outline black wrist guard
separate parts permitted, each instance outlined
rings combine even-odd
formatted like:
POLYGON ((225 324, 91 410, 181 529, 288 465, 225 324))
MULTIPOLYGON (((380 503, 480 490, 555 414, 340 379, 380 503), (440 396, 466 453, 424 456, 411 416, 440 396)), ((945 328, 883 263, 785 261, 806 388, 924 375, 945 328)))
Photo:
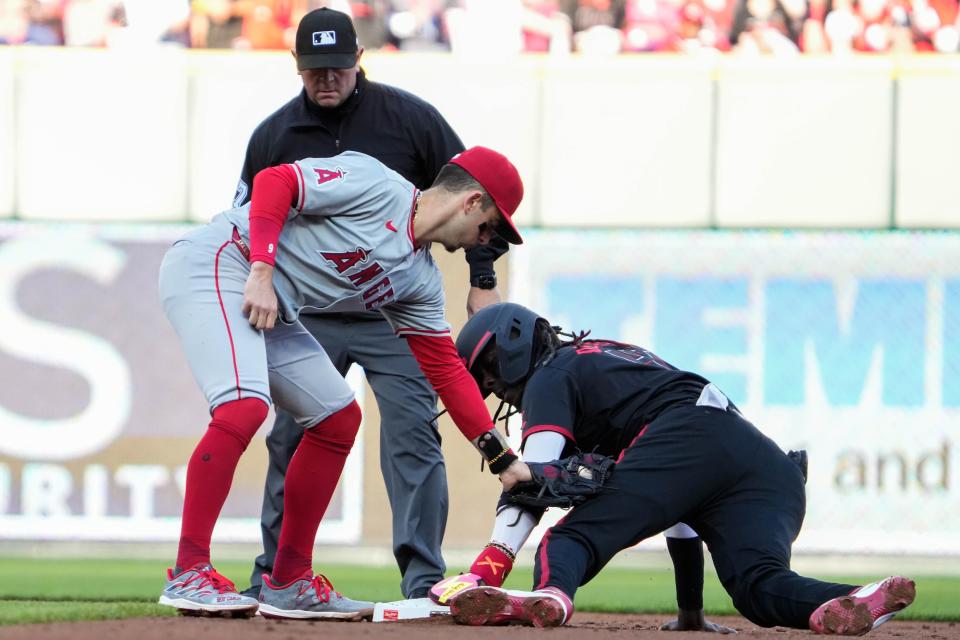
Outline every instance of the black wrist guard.
POLYGON ((495 274, 493 275, 482 275, 470 278, 470 286, 486 290, 494 289, 497 285, 497 279, 495 274))
POLYGON ((489 467, 492 474, 500 474, 513 462, 519 458, 516 455, 509 446, 505 438, 497 429, 492 429, 477 438, 475 445, 482 455, 489 467))

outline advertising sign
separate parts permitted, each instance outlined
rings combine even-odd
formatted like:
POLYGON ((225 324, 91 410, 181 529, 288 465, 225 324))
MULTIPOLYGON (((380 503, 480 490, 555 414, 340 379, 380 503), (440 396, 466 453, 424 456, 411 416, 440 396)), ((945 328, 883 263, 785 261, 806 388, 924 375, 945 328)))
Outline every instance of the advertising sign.
MULTIPOLYGON (((208 408, 190 372, 176 336, 162 312, 157 293, 158 268, 168 245, 188 229, 176 226, 68 226, 11 224, 0 228, 0 538, 43 540, 78 539, 101 540, 165 541, 178 539, 187 461, 209 422, 208 408)), ((271 414, 242 457, 213 540, 260 541, 259 516, 268 459, 263 440, 273 421, 271 414)), ((317 538, 318 542, 355 542, 361 535, 362 436, 358 438, 317 538)), ((353 387, 361 392, 357 369, 350 376, 353 387)))
POLYGON ((960 234, 940 232, 614 232, 581 231, 526 232, 524 246, 512 254, 511 298, 534 309, 568 330, 592 329, 592 336, 630 341, 651 349, 675 366, 696 371, 716 383, 742 409, 746 417, 785 449, 807 448, 810 458, 807 515, 796 549, 810 551, 960 553, 960 484, 957 479, 960 442, 960 234))

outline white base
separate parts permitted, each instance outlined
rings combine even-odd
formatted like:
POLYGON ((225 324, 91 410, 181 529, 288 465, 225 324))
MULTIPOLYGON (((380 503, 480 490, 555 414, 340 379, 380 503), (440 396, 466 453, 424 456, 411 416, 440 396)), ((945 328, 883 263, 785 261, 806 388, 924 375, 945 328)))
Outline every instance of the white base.
POLYGON ((391 622, 395 621, 428 618, 438 616, 446 616, 450 614, 449 607, 435 604, 428 598, 419 598, 392 602, 375 604, 372 622, 391 622))

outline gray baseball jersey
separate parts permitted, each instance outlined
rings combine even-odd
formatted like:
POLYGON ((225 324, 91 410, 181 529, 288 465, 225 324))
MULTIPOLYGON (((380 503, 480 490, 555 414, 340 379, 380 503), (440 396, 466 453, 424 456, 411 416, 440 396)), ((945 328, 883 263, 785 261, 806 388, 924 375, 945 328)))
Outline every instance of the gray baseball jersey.
MULTIPOLYGON (((309 309, 313 313, 381 310, 397 334, 447 335, 450 329, 445 317, 442 278, 428 247, 416 249, 412 230, 414 209, 419 192, 410 182, 372 157, 352 150, 330 158, 310 158, 293 163, 298 182, 297 204, 291 208, 280 236, 274 279, 282 320, 289 323, 296 320, 301 309, 309 309)), ((248 240, 249 205, 222 213, 248 240)))
POLYGON ((417 192, 414 186, 373 158, 360 153, 348 152, 332 158, 303 160, 293 165, 299 179, 297 204, 289 212, 277 247, 274 277, 283 323, 268 331, 254 330, 242 313, 243 294, 250 267, 235 239, 239 235, 248 242, 249 205, 228 211, 174 243, 161 264, 159 287, 164 310, 179 336, 192 371, 211 407, 249 396, 275 402, 295 416, 301 426, 310 427, 349 404, 354 395, 319 343, 298 322, 298 313, 307 306, 320 313, 380 309, 398 334, 448 335, 441 276, 428 247, 416 248, 413 243, 412 220, 417 192))

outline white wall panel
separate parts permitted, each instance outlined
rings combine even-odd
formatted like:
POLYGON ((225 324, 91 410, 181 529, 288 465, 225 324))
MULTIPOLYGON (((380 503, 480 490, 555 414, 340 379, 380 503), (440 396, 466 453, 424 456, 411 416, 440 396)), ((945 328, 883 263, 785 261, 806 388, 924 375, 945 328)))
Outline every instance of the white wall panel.
POLYGON ((189 172, 187 176, 187 187, 189 195, 189 216, 191 220, 206 222, 214 215, 231 207, 241 170, 248 140, 254 129, 263 119, 298 94, 302 85, 290 52, 237 53, 217 51, 203 51, 192 57, 190 63, 189 126, 189 172))
MULTIPOLYGON (((526 182, 526 196, 517 221, 522 225, 656 227, 887 227, 895 210, 895 224, 906 227, 960 227, 953 152, 960 142, 960 59, 946 57, 900 59, 899 92, 894 96, 893 60, 879 57, 768 59, 625 56, 614 59, 519 57, 509 63, 481 62, 439 54, 366 54, 363 64, 372 79, 405 88, 434 104, 469 145, 485 144, 512 157, 526 182)), ((0 47, 0 217, 60 220, 206 220, 231 204, 249 135, 256 124, 299 91, 300 81, 288 52, 252 53, 162 50, 119 51, 0 47)))
POLYGON ((13 108, 14 104, 14 50, 10 47, 0 47, 0 218, 9 217, 13 215, 15 205, 14 186, 15 166, 13 154, 15 139, 13 108))
POLYGON ((657 57, 645 59, 626 57, 602 61, 585 58, 547 66, 544 81, 544 110, 542 115, 541 216, 544 225, 605 226, 697 226, 709 223, 712 84, 712 60, 680 57, 657 57))
POLYGON ((896 174, 896 225, 902 227, 945 227, 960 228, 960 187, 957 152, 960 144, 960 58, 936 56, 904 59, 898 75, 896 174))
POLYGON ((116 220, 182 220, 186 210, 186 52, 168 49, 104 50, 70 50, 67 55, 57 50, 23 49, 18 79, 16 164, 19 214, 25 219, 116 220))
POLYGON ((538 209, 538 148, 541 106, 538 57, 517 58, 508 65, 501 60, 486 63, 447 56, 408 54, 400 55, 366 54, 363 65, 371 79, 393 85, 414 93, 435 106, 460 136, 466 146, 483 145, 504 153, 517 165, 525 186, 525 196, 517 215, 517 221, 521 226, 540 222, 533 215, 538 209))
POLYGON ((844 58, 749 59, 733 57, 721 59, 718 84, 717 183, 716 221, 720 226, 829 227, 887 227, 890 222, 892 127, 892 65, 888 58, 844 58))

